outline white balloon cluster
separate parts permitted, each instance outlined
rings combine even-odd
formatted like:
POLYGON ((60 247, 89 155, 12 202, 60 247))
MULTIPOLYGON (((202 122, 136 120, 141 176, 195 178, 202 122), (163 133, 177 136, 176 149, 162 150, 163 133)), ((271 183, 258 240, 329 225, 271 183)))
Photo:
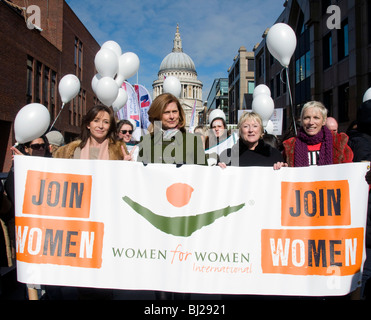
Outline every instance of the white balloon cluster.
MULTIPOLYGON (((43 105, 39 103, 30 103, 20 109, 16 116, 14 123, 14 129, 16 141, 19 143, 26 143, 42 136, 49 127, 51 118, 48 109, 43 105)), ((62 111, 65 104, 72 100, 80 91, 80 81, 74 74, 67 74, 59 81, 58 89, 62 102, 62 106, 50 129, 52 128, 62 111)))
POLYGON ((93 77, 91 84, 93 91, 101 102, 107 106, 112 106, 115 112, 121 109, 126 104, 128 97, 126 90, 121 87, 123 82, 137 73, 139 69, 140 61, 137 55, 132 52, 127 52, 123 54, 120 45, 114 41, 110 40, 105 42, 97 53, 94 60, 95 66, 98 73, 93 77))
POLYGON ((252 111, 260 115, 263 122, 263 126, 268 133, 272 133, 273 129, 273 123, 270 119, 274 111, 274 102, 271 96, 271 92, 268 86, 262 84, 257 86, 254 90, 253 94, 252 111))

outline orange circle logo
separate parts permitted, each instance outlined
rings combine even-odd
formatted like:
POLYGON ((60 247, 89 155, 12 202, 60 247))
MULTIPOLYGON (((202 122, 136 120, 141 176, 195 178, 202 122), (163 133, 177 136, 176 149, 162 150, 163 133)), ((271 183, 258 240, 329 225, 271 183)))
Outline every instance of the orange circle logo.
POLYGON ((192 193, 194 190, 190 185, 183 183, 175 183, 168 187, 166 191, 166 195, 168 202, 172 204, 174 206, 179 208, 184 206, 188 204, 191 198, 192 193))

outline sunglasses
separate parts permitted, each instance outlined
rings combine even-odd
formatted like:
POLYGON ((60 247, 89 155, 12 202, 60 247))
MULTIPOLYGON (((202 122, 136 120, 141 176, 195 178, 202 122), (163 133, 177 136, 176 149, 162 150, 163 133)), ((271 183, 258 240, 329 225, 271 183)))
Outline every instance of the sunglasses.
POLYGON ((129 133, 130 134, 134 133, 133 132, 133 130, 121 130, 120 132, 123 134, 129 133))
POLYGON ((36 150, 45 149, 45 144, 31 144, 30 146, 32 150, 36 150))

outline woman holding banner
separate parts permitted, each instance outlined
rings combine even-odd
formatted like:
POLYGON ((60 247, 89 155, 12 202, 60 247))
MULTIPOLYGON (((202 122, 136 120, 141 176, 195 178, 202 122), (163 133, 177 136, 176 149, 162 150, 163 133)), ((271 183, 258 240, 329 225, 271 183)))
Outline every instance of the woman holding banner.
MULTIPOLYGON (((150 133, 144 136, 142 140, 139 144, 139 154, 137 160, 145 164, 152 163, 160 163, 181 165, 186 164, 195 164, 206 165, 206 156, 204 150, 203 143, 200 136, 190 133, 185 130, 186 121, 185 114, 178 99, 173 95, 169 93, 165 93, 158 96, 152 103, 148 111, 148 116, 151 123, 148 129, 150 133)), ((156 300, 178 300, 189 299, 189 295, 185 294, 169 292, 155 291, 156 300)))
POLYGON ((273 166, 279 162, 283 167, 283 159, 282 155, 278 149, 274 148, 263 140, 264 130, 261 117, 256 112, 245 112, 240 119, 238 124, 240 139, 233 147, 225 150, 220 156, 220 162, 217 164, 224 169, 227 165, 238 166, 273 166))
POLYGON ((326 165, 352 162, 353 158, 353 153, 351 149, 348 145, 348 136, 343 133, 335 133, 330 131, 325 125, 327 117, 327 110, 321 102, 311 101, 305 104, 301 112, 301 122, 302 126, 298 131, 298 135, 283 142, 284 150, 284 156, 289 167, 301 167, 315 165, 326 165))
POLYGON ((178 99, 173 95, 169 93, 165 93, 158 96, 152 103, 148 112, 148 116, 151 123, 148 129, 149 134, 145 135, 139 145, 139 154, 137 160, 146 164, 151 163, 162 163, 182 165, 183 164, 195 164, 206 165, 206 158, 201 137, 185 131, 186 120, 183 109, 178 99))
POLYGON ((57 158, 78 159, 85 159, 120 160, 127 160, 129 154, 124 142, 116 141, 116 125, 113 113, 111 109, 103 105, 94 105, 84 117, 82 121, 80 139, 72 142, 58 149, 53 157, 57 158))

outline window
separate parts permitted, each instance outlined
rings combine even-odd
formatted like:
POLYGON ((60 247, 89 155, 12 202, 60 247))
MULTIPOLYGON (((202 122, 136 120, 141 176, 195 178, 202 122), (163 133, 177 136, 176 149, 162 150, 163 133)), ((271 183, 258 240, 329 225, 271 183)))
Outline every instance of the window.
POLYGON ((339 113, 338 118, 339 122, 345 122, 349 121, 349 83, 347 83, 339 87, 338 92, 338 96, 339 102, 338 111, 339 113))
POLYGON ((50 70, 48 67, 44 66, 44 72, 43 89, 43 103, 49 110, 50 112, 49 103, 49 74, 50 70))
POLYGON ((324 92, 323 101, 326 108, 328 109, 329 113, 328 115, 331 116, 333 115, 333 91, 331 90, 324 92))
POLYGON ((75 73, 77 77, 81 80, 82 78, 82 72, 83 54, 83 45, 81 41, 76 37, 75 40, 74 60, 75 68, 75 73))
POLYGON ((255 88, 255 84, 254 81, 248 81, 248 92, 249 94, 253 94, 254 88, 255 88))
POLYGON ((274 79, 271 79, 270 83, 271 97, 273 98, 275 97, 274 82, 275 82, 274 79))
POLYGON ((296 61, 296 84, 300 83, 301 82, 307 78, 310 77, 310 51, 308 51, 298 59, 296 61))
POLYGON ((263 76, 263 71, 264 65, 263 56, 261 56, 258 61, 258 76, 261 77, 263 76))
POLYGON ((343 59, 349 55, 349 32, 348 21, 346 18, 342 23, 341 28, 338 32, 338 52, 339 60, 343 59))
POLYGON ((27 77, 26 94, 26 98, 27 104, 31 103, 32 102, 33 90, 33 61, 34 61, 32 57, 28 56, 27 61, 27 77))
POLYGON ((35 97, 34 102, 40 103, 41 101, 41 97, 40 92, 42 77, 41 79, 42 73, 41 75, 42 66, 41 62, 37 61, 36 63, 36 67, 35 84, 35 97))
POLYGON ((332 60, 332 37, 331 33, 328 33, 323 39, 323 68, 326 69, 332 66, 333 61, 332 60))
POLYGON ((51 73, 50 92, 50 105, 51 111, 52 109, 51 115, 53 118, 56 117, 57 113, 56 106, 56 98, 55 100, 56 94, 56 72, 52 70, 51 69, 51 73))
POLYGON ((276 95, 278 98, 281 94, 281 87, 280 74, 277 74, 276 77, 276 95))
POLYGON ((255 71, 254 59, 248 59, 248 70, 246 71, 253 72, 255 71))
POLYGON ((306 70, 306 78, 309 77, 310 77, 311 71, 311 60, 310 51, 308 51, 305 56, 306 58, 305 62, 306 70))
POLYGON ((26 98, 27 104, 36 102, 45 105, 48 109, 52 118, 56 115, 56 83, 57 73, 49 67, 44 65, 42 62, 36 60, 29 55, 27 58, 27 75, 26 94, 26 98))

